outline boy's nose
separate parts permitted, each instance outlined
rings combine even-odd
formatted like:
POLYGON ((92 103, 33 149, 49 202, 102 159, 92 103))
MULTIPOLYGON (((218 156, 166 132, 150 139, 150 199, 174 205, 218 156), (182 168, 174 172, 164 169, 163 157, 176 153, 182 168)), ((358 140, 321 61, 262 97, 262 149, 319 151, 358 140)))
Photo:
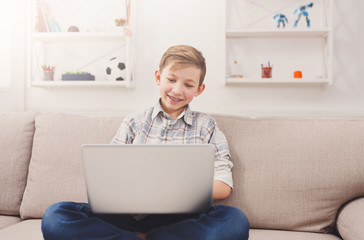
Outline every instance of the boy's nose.
POLYGON ((180 94, 182 91, 182 86, 179 84, 175 84, 173 87, 172 91, 177 94, 180 94))

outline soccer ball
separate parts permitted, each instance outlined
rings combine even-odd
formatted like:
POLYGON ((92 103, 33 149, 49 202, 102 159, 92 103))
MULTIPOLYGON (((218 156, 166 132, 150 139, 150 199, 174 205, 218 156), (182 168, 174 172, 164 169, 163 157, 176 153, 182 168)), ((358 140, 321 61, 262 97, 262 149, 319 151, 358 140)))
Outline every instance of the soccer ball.
POLYGON ((121 81, 125 80, 126 76, 126 72, 125 68, 126 68, 125 64, 125 60, 120 58, 121 57, 114 57, 110 59, 106 68, 106 78, 111 81, 121 81))

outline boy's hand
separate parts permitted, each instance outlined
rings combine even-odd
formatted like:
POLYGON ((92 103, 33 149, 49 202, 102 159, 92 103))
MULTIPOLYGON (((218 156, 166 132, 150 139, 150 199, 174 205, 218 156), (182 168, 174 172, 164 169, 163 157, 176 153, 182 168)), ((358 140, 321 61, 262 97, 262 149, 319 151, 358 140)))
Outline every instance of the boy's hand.
POLYGON ((215 180, 213 186, 213 199, 216 200, 220 200, 225 199, 230 195, 231 191, 231 187, 229 186, 225 183, 221 181, 217 180, 215 180))

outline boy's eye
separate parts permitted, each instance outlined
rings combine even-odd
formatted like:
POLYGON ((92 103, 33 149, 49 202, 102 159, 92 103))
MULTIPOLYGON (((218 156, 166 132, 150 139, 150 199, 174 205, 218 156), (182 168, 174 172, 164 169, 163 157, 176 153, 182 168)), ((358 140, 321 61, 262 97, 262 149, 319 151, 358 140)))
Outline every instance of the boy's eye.
POLYGON ((191 88, 193 87, 193 85, 187 84, 186 83, 186 87, 191 88))
POLYGON ((168 79, 169 82, 175 82, 175 80, 173 79, 168 79))

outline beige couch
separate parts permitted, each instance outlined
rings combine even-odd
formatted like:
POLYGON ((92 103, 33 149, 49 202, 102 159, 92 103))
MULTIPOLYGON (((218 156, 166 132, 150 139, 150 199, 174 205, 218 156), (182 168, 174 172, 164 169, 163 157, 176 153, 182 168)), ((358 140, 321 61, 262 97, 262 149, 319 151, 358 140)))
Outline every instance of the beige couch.
MULTIPOLYGON (((364 239, 364 118, 333 118, 329 119, 289 118, 263 118, 253 119, 241 117, 216 115, 218 124, 228 138, 233 159, 235 188, 230 198, 218 204, 230 204, 240 208, 247 214, 251 224, 250 239, 280 240, 285 239, 304 240, 364 239)), ((108 143, 113 136, 123 117, 91 117, 52 113, 39 114, 31 113, 5 113, 0 115, 0 240, 20 239, 33 240, 42 239, 41 228, 41 218, 47 207, 55 202, 68 200, 85 202, 87 199, 83 175, 80 146, 84 143, 108 143)))

